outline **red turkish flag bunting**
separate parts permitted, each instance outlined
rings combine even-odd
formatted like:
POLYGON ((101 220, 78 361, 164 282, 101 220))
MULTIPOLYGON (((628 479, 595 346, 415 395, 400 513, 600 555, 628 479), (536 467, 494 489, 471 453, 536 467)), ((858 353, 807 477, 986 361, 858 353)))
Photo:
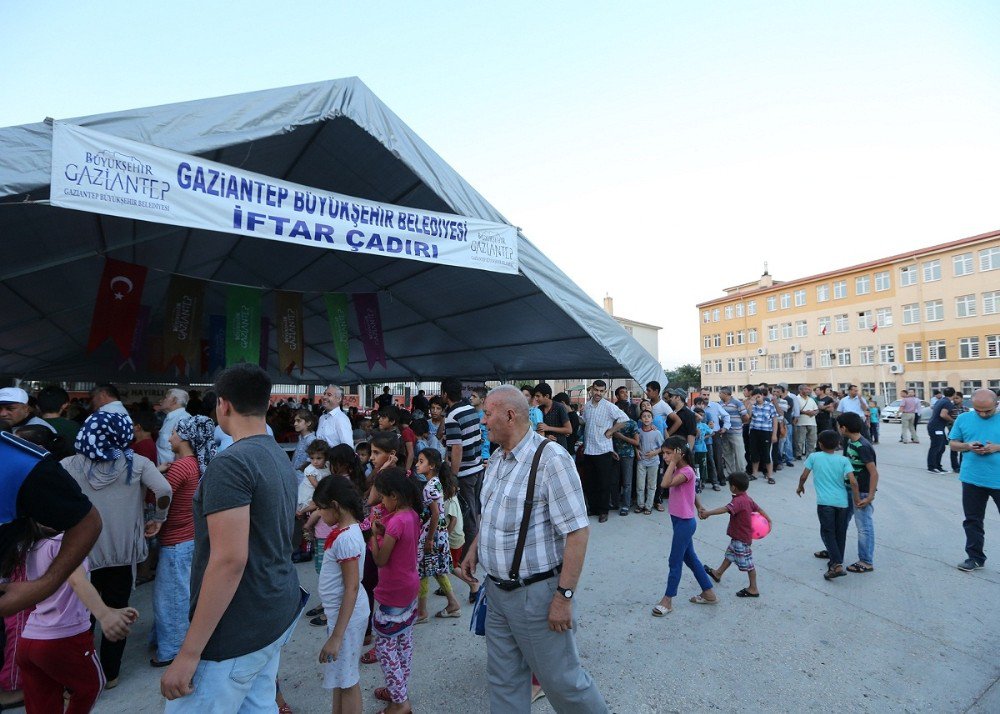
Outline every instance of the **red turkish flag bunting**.
POLYGON ((147 272, 145 267, 108 258, 106 262, 99 286, 95 303, 87 351, 92 352, 106 339, 110 337, 116 345, 122 358, 126 360, 131 356, 133 336, 139 313, 142 294, 147 272))

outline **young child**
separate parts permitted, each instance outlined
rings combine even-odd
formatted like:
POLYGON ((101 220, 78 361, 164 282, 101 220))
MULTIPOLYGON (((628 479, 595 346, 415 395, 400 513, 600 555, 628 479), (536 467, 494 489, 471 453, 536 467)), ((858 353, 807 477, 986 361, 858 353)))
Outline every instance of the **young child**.
POLYGON ((876 454, 871 442, 862 435, 864 424, 863 419, 855 413, 844 413, 838 420, 840 434, 846 439, 843 453, 851 463, 854 477, 857 483, 858 498, 854 500, 854 518, 858 535, 858 561, 846 568, 850 573, 868 573, 874 571, 875 532, 873 518, 873 502, 879 479, 876 462, 876 454))
POLYGON ((409 712, 407 689, 412 657, 412 626, 417 617, 417 598, 420 585, 415 555, 420 531, 420 520, 414 508, 419 507, 421 497, 415 482, 407 477, 402 468, 393 467, 378 471, 372 486, 386 512, 383 519, 372 524, 372 535, 369 539, 369 546, 375 563, 379 569, 379 581, 375 591, 375 605, 373 613, 376 654, 386 680, 386 686, 374 690, 376 698, 390 703, 385 712, 409 712))
POLYGON ((880 410, 876 402, 873 399, 868 402, 870 421, 870 427, 871 441, 875 444, 879 443, 880 410))
POLYGON ((673 534, 669 562, 669 572, 665 595, 652 611, 653 616, 662 617, 672 612, 672 598, 677 595, 683 565, 689 565, 703 591, 689 600, 695 604, 715 604, 719 601, 713 590, 712 582, 694 550, 693 541, 697 521, 696 514, 702 508, 695 491, 695 474, 692 467, 693 457, 685 438, 675 436, 668 439, 664 447, 667 466, 661 484, 662 489, 670 489, 668 503, 669 511, 673 527, 673 534))
POLYGON ((837 432, 826 430, 819 434, 817 441, 821 451, 814 452, 807 457, 796 493, 801 497, 808 477, 813 473, 817 502, 817 513, 820 524, 820 534, 826 549, 815 553, 816 557, 828 559, 828 568, 823 578, 830 580, 845 575, 843 561, 847 530, 850 517, 850 505, 852 497, 858 500, 857 483, 849 460, 837 452, 842 442, 837 432), (851 495, 845 488, 845 483, 849 484, 851 495))
POLYGON ((430 427, 429 422, 425 419, 417 419, 412 422, 412 429, 416 437, 415 449, 417 453, 428 448, 432 448, 436 450, 444 457, 445 453, 445 448, 442 444, 430 431, 430 427))
POLYGON ((650 515, 656 488, 656 480, 659 465, 661 448, 664 442, 662 431, 654 425, 652 412, 648 408, 642 410, 640 416, 641 428, 638 435, 640 441, 636 482, 636 499, 635 512, 650 515))
POLYGON ((706 573, 718 584, 730 564, 735 564, 741 572, 748 572, 749 586, 735 593, 737 597, 748 598, 755 598, 759 597, 755 567, 752 554, 752 526, 751 513, 758 512, 772 525, 771 518, 746 494, 749 487, 749 478, 743 471, 729 474, 729 487, 733 497, 729 504, 715 509, 699 511, 699 517, 703 519, 728 512, 731 516, 727 534, 732 539, 720 566, 717 570, 705 565, 706 573))
POLYGON ((296 449, 292 457, 292 466, 297 472, 300 485, 304 477, 303 472, 310 462, 307 450, 316 437, 315 432, 317 421, 316 417, 310 410, 300 410, 294 414, 293 428, 298 438, 296 449))
POLYGON ((370 444, 367 440, 359 443, 355 446, 355 450, 358 460, 361 465, 363 473, 366 478, 371 475, 372 467, 370 462, 371 456, 371 451, 370 444))
POLYGON ((521 390, 528 402, 529 408, 530 431, 536 431, 538 426, 543 420, 543 414, 541 410, 537 405, 533 392, 533 386, 529 385, 522 385, 521 390))
POLYGON ((407 426, 400 426, 400 410, 394 406, 390 405, 379 408, 378 417, 378 423, 380 431, 397 431, 399 435, 404 449, 400 452, 400 461, 405 470, 409 473, 415 460, 415 452, 416 434, 407 426))
POLYGON ((454 567, 449 546, 448 521, 444 504, 442 479, 453 480, 449 466, 443 463, 441 456, 435 449, 425 449, 418 453, 416 470, 426 481, 422 493, 421 528, 418 553, 418 567, 420 582, 416 624, 427 622, 428 618, 426 605, 431 577, 436 579, 440 590, 448 600, 446 608, 436 613, 435 618, 457 618, 461 616, 461 607, 454 595, 448 575, 454 567))
MULTIPOLYGON (((117 609, 108 608, 87 578, 85 561, 55 593, 35 606, 27 619, 16 655, 17 663, 21 671, 26 709, 30 712, 64 712, 72 714, 90 712, 106 683, 94 644, 90 619, 91 612, 100 625, 105 637, 110 641, 120 641, 128 635, 132 624, 138 619, 138 612, 132 607, 117 609), (69 701, 64 703, 64 690, 69 692, 69 701)), ((62 543, 62 535, 45 530, 28 521, 19 544, 28 580, 35 580, 45 573, 58 554, 62 543)))
MULTIPOLYGON (((319 654, 319 660, 324 666, 324 688, 332 690, 332 711, 336 714, 360 714, 362 710, 359 667, 358 663, 370 611, 366 599, 359 596, 360 562, 365 556, 365 544, 359 524, 362 514, 362 502, 359 494, 348 478, 328 478, 320 482, 314 493, 314 502, 323 522, 330 530, 325 541, 317 589, 326 615, 328 637, 319 654)), ((350 451, 350 446, 341 443, 336 449, 343 447, 350 451)))
POLYGON ((446 436, 444 411, 447 405, 441 396, 433 396, 430 401, 430 430, 443 445, 446 436))
POLYGON ((701 493, 708 474, 708 451, 711 447, 712 429, 706 421, 705 410, 699 406, 693 410, 696 416, 698 431, 694 446, 694 455, 697 467, 698 478, 696 485, 696 493, 701 493))
MULTIPOLYGON (((468 579, 460 567, 465 540, 464 531, 464 518, 458 496, 458 485, 453 473, 451 478, 442 481, 442 485, 447 523, 448 538, 453 567, 453 574, 471 587, 477 587, 479 582, 475 578, 468 579)), ((435 594, 442 597, 446 596, 445 592, 440 588, 435 594)))
POLYGON ((304 477, 298 486, 297 499, 296 522, 298 531, 302 533, 298 551, 291 556, 294 563, 307 562, 313 558, 313 547, 312 540, 305 531, 305 525, 307 521, 314 490, 320 479, 330 474, 327 464, 328 443, 324 440, 314 439, 307 448, 306 452, 310 462, 304 469, 304 477))

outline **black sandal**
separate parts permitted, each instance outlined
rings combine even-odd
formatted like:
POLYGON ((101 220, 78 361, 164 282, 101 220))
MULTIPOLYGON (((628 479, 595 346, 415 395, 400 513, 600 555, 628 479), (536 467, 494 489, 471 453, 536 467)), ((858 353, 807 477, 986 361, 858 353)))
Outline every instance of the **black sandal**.
POLYGON ((716 573, 713 568, 707 565, 703 565, 705 571, 709 576, 715 583, 720 583, 721 579, 716 573))
POLYGON ((768 477, 767 479, 767 483, 771 485, 774 485, 776 482, 774 478, 772 477, 768 477))
POLYGON ((822 550, 814 553, 814 557, 821 559, 829 559, 829 554, 827 550, 822 550))
POLYGON ((760 593, 750 593, 746 587, 736 593, 736 596, 742 598, 756 598, 760 597, 760 593))
POLYGON ((870 566, 864 564, 859 561, 847 567, 846 570, 852 573, 866 573, 873 572, 874 568, 870 566))
POLYGON ((846 576, 846 573, 842 567, 839 571, 832 568, 825 573, 823 577, 828 581, 837 578, 846 576))

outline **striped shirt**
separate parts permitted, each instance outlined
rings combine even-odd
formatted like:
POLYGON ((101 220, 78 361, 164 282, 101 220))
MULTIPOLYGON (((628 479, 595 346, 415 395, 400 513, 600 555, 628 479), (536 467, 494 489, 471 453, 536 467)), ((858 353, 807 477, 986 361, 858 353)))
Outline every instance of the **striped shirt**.
MULTIPOLYGON (((523 578, 550 570, 562 563, 566 535, 589 525, 580 481, 573 457, 556 444, 549 444, 542 453, 536 478, 533 502, 519 574, 523 578)), ((478 554, 480 563, 488 574, 499 579, 507 579, 512 564, 521 522, 531 466, 537 446, 546 438, 529 430, 513 450, 506 452, 502 448, 495 451, 487 464, 482 489, 482 508, 478 554)))
POLYGON ((759 405, 754 404, 751 409, 751 420, 749 425, 752 430, 773 431, 774 426, 773 419, 778 416, 777 411, 772 403, 766 401, 759 405))
POLYGON ((453 404, 449 409, 445 418, 446 446, 449 452, 454 445, 462 445, 462 457, 461 464, 456 477, 461 478, 478 474, 482 467, 481 453, 482 445, 482 433, 480 427, 480 420, 475 409, 467 400, 463 399, 453 404))
POLYGON ((735 399, 730 399, 728 403, 719 402, 719 404, 728 414, 730 418, 731 428, 739 429, 742 422, 742 417, 748 413, 743 403, 735 399))
POLYGON ((610 401, 603 399, 595 406, 591 400, 586 403, 580 411, 580 420, 585 424, 584 441, 584 455, 598 455, 608 453, 613 451, 612 439, 605 436, 605 432, 619 422, 628 421, 628 416, 610 401))

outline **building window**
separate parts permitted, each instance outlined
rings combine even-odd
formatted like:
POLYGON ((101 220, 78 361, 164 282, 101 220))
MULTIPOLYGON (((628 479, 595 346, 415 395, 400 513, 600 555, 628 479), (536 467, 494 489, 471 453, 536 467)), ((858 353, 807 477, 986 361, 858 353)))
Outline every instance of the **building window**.
POLYGON ((758 331, 755 327, 748 330, 748 344, 756 344, 758 341, 758 331))
POLYGON ((849 332, 849 319, 847 314, 841 314, 835 316, 835 331, 839 333, 849 332))
POLYGON ((709 323, 710 321, 711 314, 709 310, 705 310, 704 312, 703 310, 703 322, 705 323, 709 323))
POLYGON ((795 353, 782 353, 782 369, 794 369, 794 363, 795 353))
POLYGON ((895 347, 891 344, 879 345, 879 358, 880 364, 890 364, 895 362, 895 347))
MULTIPOLYGON (((847 382, 843 382, 836 385, 837 391, 844 393, 848 393, 851 383, 847 382)), ((864 388, 864 386, 862 383, 861 387, 864 388)))
POLYGON ((805 306, 806 302, 806 291, 804 289, 795 291, 794 296, 794 303, 796 307, 800 307, 805 306))
POLYGON ((904 354, 906 362, 918 362, 922 361, 922 344, 919 342, 909 342, 904 345, 904 354))
POLYGON ((829 333, 831 328, 831 317, 819 317, 818 320, 818 331, 820 335, 825 335, 829 333))
POLYGON ((925 387, 923 382, 910 381, 905 383, 905 387, 912 395, 921 400, 925 399, 925 387))
POLYGON ((737 371, 742 373, 746 371, 746 358, 742 357, 737 358, 737 371))
POLYGON ((959 359, 979 359, 979 337, 964 337, 959 339, 959 359))
POLYGON ((936 393, 940 393, 943 389, 949 386, 947 381, 931 381, 929 386, 932 396, 936 393))
POLYGON ((791 293, 785 293, 780 296, 781 309, 787 309, 791 307, 791 293))
POLYGON ((824 349, 819 351, 819 365, 821 368, 828 367, 832 367, 832 351, 829 349, 824 349))
POLYGON ((713 342, 713 347, 717 348, 721 347, 721 333, 717 333, 712 336, 713 342))
POLYGON ((963 380, 961 383, 961 391, 964 396, 970 396, 974 391, 982 388, 982 380, 963 380))
POLYGON ((946 340, 931 340, 927 342, 927 361, 944 361, 947 359, 946 340))
POLYGON ((752 373, 758 371, 759 361, 757 357, 749 357, 749 371, 752 373))
POLYGON ((705 335, 703 339, 703 348, 706 349, 710 349, 711 347, 711 336, 709 335, 705 335))
POLYGON ((837 351, 837 362, 839 366, 847 366, 851 365, 851 350, 848 348, 839 348, 837 351))
POLYGON ((768 370, 772 371, 780 369, 780 355, 768 355, 768 370))
POLYGON ((923 272, 923 282, 929 282, 936 281, 941 279, 941 269, 940 260, 925 261, 922 266, 923 272))
POLYGON ((882 396, 887 404, 897 399, 897 391, 895 382, 882 382, 880 384, 882 396))
POLYGON ((1000 313, 1000 291, 983 292, 983 313, 984 315, 1000 313))
POLYGON ((935 300, 925 302, 925 318, 927 322, 940 321, 944 319, 943 306, 943 300, 935 300))
POLYGON ((734 313, 734 309, 733 305, 728 305, 724 307, 724 311, 725 319, 729 320, 733 318, 734 313))
POLYGON ((733 346, 735 343, 735 333, 732 331, 728 331, 726 334, 726 346, 733 346))
POLYGON ((1000 247, 991 247, 979 251, 979 269, 981 272, 994 270, 1000 268, 1000 247))
POLYGON ((841 299, 847 297, 847 283, 845 279, 840 281, 834 282, 833 287, 833 295, 834 299, 841 299))
POLYGON ((988 381, 988 388, 996 392, 1000 391, 1000 379, 992 379, 988 381))
POLYGON ((775 325, 769 325, 767 329, 768 331, 768 341, 776 341, 778 338, 778 325, 774 324, 775 325))
POLYGON ((717 374, 722 372, 722 359, 718 359, 714 361, 714 370, 717 374))
POLYGON ((877 308, 875 316, 878 327, 889 327, 893 325, 892 309, 887 307, 885 308, 877 308))
POLYGON ((970 274, 973 272, 973 256, 971 252, 953 256, 953 262, 954 276, 958 277, 970 274))
POLYGON ((705 361, 703 365, 703 372, 707 374, 712 372, 712 362, 710 361, 705 361))
POLYGON ((891 289, 891 275, 890 271, 883 271, 875 274, 875 289, 877 292, 886 291, 891 289))
POLYGON ((912 265, 911 266, 900 267, 900 283, 901 287, 913 285, 917 283, 917 267, 912 265))
POLYGON ((856 278, 856 295, 860 295, 869 294, 871 291, 871 277, 866 275, 867 276, 860 276, 856 278))
POLYGON ((806 337, 808 333, 807 320, 800 320, 795 322, 795 333, 796 337, 806 337))
POLYGON ((786 322, 781 324, 781 333, 782 339, 791 339, 793 334, 792 329, 792 322, 786 322))
POLYGON ((772 312, 777 310, 777 299, 775 296, 771 296, 766 299, 767 311, 772 312))
POLYGON ((817 302, 822 302, 830 300, 830 289, 829 285, 825 284, 817 286, 816 290, 817 296, 817 302))
POLYGON ((743 345, 745 342, 745 330, 739 330, 736 334, 736 343, 739 345, 743 345))
POLYGON ((903 312, 903 324, 906 325, 920 323, 920 308, 918 303, 913 303, 911 304, 906 304, 902 306, 903 312))
POLYGON ((719 322, 720 318, 720 309, 716 308, 712 310, 712 321, 715 322, 719 322))
POLYGON ((804 368, 808 370, 813 369, 814 365, 814 351, 803 352, 804 358, 804 368))
POLYGON ((735 358, 728 358, 726 362, 727 371, 731 373, 735 371, 735 358))
POLYGON ((875 351, 873 346, 863 346, 859 348, 859 365, 870 365, 874 364, 874 355, 875 351))
POLYGON ((858 386, 859 386, 859 392, 862 398, 865 398, 873 396, 875 391, 875 382, 860 382, 858 386))
POLYGON ((740 318, 744 316, 744 303, 737 303, 735 306, 736 317, 740 318))
POLYGON ((870 329, 873 323, 873 315, 871 310, 858 312, 858 330, 870 329))
POLYGON ((956 297, 956 317, 959 318, 975 316, 976 314, 976 297, 973 293, 972 295, 967 295, 956 297))
POLYGON ((988 358, 996 358, 1000 357, 1000 335, 986 335, 986 353, 988 358))
POLYGON ((747 312, 748 316, 752 316, 756 315, 757 311, 757 304, 755 300, 751 300, 747 302, 747 312))

